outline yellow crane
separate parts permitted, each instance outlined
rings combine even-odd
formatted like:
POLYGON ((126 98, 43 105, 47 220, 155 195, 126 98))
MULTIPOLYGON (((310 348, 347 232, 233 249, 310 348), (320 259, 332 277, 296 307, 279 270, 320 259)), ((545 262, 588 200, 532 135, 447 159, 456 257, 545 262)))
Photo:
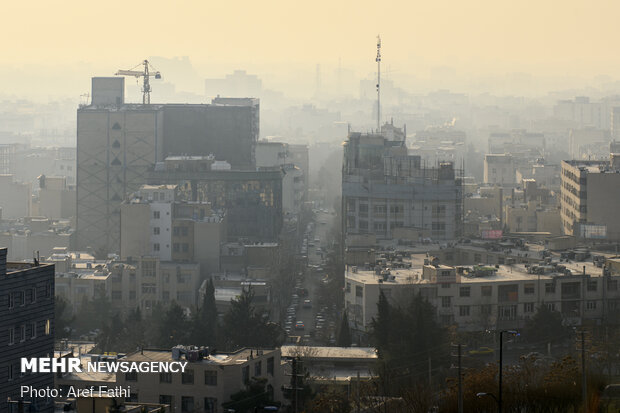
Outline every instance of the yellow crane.
POLYGON ((137 79, 141 77, 143 78, 143 86, 142 90, 143 94, 143 104, 150 104, 150 96, 151 88, 150 84, 149 79, 152 75, 156 79, 161 79, 161 75, 159 71, 156 71, 154 67, 150 64, 148 60, 144 60, 143 62, 137 65, 133 68, 129 70, 118 70, 115 75, 120 76, 132 76, 137 79), (140 66, 144 66, 144 70, 134 70, 140 66))

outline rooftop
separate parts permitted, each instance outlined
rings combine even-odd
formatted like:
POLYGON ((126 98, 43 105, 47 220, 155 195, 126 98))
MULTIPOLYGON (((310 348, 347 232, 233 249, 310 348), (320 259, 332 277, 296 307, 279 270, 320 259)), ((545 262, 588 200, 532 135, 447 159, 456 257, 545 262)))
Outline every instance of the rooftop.
MULTIPOLYGON (((206 364, 226 366, 243 364, 249 360, 251 356, 253 357, 257 355, 257 350, 244 348, 235 352, 229 353, 221 353, 211 354, 205 358, 202 359, 195 362, 189 362, 193 365, 200 363, 206 364)), ((137 351, 127 355, 124 359, 125 361, 134 362, 141 362, 145 361, 150 362, 169 362, 174 361, 171 350, 157 349, 145 349, 142 351, 137 351)), ((263 354, 275 353, 278 350, 258 350, 259 351, 263 351, 263 354)))

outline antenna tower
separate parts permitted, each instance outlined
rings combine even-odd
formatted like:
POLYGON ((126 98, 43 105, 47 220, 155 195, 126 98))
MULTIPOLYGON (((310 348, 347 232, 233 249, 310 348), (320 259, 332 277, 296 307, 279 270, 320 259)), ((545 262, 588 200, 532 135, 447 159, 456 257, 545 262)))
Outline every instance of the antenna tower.
POLYGON ((381 53, 381 39, 379 35, 377 37, 377 52, 376 61, 378 66, 377 77, 377 82, 376 86, 377 92, 377 130, 379 134, 380 132, 381 107, 380 100, 380 75, 381 53))

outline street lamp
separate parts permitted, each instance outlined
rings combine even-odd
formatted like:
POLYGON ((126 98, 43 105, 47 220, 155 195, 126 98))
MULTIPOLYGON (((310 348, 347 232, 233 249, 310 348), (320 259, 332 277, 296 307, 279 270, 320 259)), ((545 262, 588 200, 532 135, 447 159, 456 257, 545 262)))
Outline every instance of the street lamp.
POLYGON ((492 397, 497 404, 498 402, 498 406, 499 406, 499 402, 497 398, 494 394, 490 393, 482 392, 480 392, 475 395, 480 398, 487 396, 490 397, 492 397))
POLYGON ((502 380, 503 358, 503 333, 507 333, 514 336, 518 336, 520 334, 514 330, 501 330, 499 334, 500 334, 500 340, 499 347, 500 345, 499 358, 499 383, 498 398, 496 399, 498 406, 498 413, 502 413, 502 380))

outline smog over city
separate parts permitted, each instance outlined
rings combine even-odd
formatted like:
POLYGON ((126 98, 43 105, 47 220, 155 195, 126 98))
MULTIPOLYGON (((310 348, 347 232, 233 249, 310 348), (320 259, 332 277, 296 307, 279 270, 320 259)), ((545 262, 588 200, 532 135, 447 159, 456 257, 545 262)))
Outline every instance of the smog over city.
POLYGON ((603 0, 497 2, 488 0, 291 2, 117 1, 39 1, 3 3, 0 99, 0 412, 311 413, 617 412, 620 407, 620 98, 620 57, 612 45, 620 35, 618 2, 603 0))

